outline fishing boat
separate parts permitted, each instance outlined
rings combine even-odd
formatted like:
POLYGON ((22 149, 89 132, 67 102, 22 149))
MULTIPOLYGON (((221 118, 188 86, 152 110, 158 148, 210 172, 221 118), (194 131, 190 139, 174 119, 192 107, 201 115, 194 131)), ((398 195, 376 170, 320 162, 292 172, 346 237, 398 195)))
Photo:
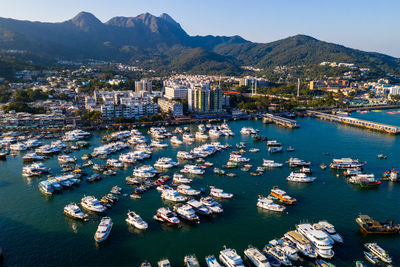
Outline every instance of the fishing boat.
POLYGON ((141 230, 144 230, 148 228, 148 224, 136 213, 132 211, 128 211, 126 220, 125 221, 129 224, 141 230))
POLYGON ((108 237, 111 231, 113 224, 113 223, 110 217, 103 217, 98 227, 94 237, 95 241, 99 243, 105 241, 108 237))

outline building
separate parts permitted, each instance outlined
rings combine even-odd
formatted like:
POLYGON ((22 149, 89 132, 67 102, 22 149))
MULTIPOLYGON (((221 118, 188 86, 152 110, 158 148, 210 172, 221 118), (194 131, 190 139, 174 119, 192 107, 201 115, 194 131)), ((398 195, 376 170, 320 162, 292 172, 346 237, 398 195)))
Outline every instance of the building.
POLYGON ((147 116, 156 115, 158 112, 158 105, 151 103, 136 103, 131 105, 102 105, 100 110, 102 114, 103 120, 109 121, 118 118, 129 118, 127 119, 135 118, 139 118, 143 116, 147 116))
POLYGON ((179 85, 177 86, 166 86, 164 92, 164 97, 171 100, 175 98, 187 99, 188 92, 188 88, 183 86, 179 86, 179 85))
POLYGON ((188 110, 198 113, 216 112, 220 112, 223 108, 224 101, 222 92, 221 88, 217 87, 215 88, 209 89, 209 87, 198 87, 196 88, 190 88, 188 91, 188 110))
POLYGON ((176 101, 171 100, 166 98, 159 98, 157 102, 161 111, 166 112, 172 112, 170 113, 174 116, 180 117, 183 116, 183 105, 180 103, 176 101))
POLYGON ((215 112, 219 112, 223 109, 224 101, 223 93, 221 88, 220 87, 216 87, 212 89, 211 88, 209 95, 209 110, 215 112))
POLYGON ((259 78, 248 76, 245 77, 240 79, 239 80, 239 86, 246 86, 265 87, 269 85, 269 81, 263 78, 259 78))
POLYGON ((135 81, 135 92, 139 94, 144 93, 151 94, 152 92, 152 82, 147 80, 148 79, 143 79, 139 81, 135 81))

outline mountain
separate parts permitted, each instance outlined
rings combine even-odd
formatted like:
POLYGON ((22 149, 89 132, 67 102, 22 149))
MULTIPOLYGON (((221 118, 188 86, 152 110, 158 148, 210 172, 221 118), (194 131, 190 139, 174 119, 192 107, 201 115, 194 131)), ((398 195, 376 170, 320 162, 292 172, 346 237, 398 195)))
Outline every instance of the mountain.
POLYGON ((139 64, 160 70, 167 70, 233 74, 241 72, 240 65, 250 65, 264 68, 279 65, 290 65, 317 64, 323 61, 334 61, 354 63, 358 65, 396 74, 400 72, 399 59, 377 53, 370 53, 318 40, 308 36, 300 35, 269 43, 254 43, 246 40, 239 36, 191 36, 187 34, 180 24, 167 14, 162 14, 158 17, 151 14, 145 13, 135 17, 115 17, 104 23, 88 12, 81 12, 72 19, 58 23, 50 23, 23 21, 5 18, 0 18, 0 49, 14 49, 25 50, 42 58, 77 60, 97 59, 139 64))

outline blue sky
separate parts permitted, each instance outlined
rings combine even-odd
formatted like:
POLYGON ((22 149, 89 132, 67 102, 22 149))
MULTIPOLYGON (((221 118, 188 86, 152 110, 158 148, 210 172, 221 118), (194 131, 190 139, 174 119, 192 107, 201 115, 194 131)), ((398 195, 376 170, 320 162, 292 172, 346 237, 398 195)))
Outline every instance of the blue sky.
POLYGON ((258 42, 268 42, 299 34, 306 34, 325 41, 332 42, 367 51, 379 52, 400 57, 400 0, 255 0, 0 0, 0 17, 40 21, 57 22, 69 19, 81 11, 90 12, 104 22, 115 16, 135 16, 141 13, 148 12, 158 16, 162 13, 168 13, 191 35, 239 35, 251 41, 258 42))

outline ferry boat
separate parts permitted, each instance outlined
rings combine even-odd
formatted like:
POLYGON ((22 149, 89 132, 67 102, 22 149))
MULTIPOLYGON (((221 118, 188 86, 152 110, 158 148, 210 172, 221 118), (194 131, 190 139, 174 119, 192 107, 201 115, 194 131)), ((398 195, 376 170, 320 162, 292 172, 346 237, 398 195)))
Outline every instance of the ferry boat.
POLYGON ((249 246, 245 251, 244 249, 244 255, 257 267, 269 267, 271 266, 265 255, 261 253, 258 249, 250 245, 249 246))
POLYGON ((323 258, 331 258, 334 256, 334 252, 332 249, 332 239, 324 232, 320 230, 316 230, 311 224, 306 223, 302 224, 296 225, 297 231, 309 240, 310 240, 312 247, 315 249, 319 256, 323 258))
POLYGON ((321 230, 328 234, 332 239, 334 241, 337 243, 343 243, 343 239, 341 235, 338 233, 336 231, 333 225, 331 224, 327 221, 323 220, 324 221, 320 221, 317 223, 313 224, 313 227, 318 230, 321 230))
POLYGON ((314 182, 316 178, 314 177, 307 176, 305 173, 299 173, 291 172, 289 176, 285 179, 288 181, 292 182, 309 183, 314 182))
POLYGON ((202 197, 200 200, 200 202, 206 206, 208 208, 214 213, 221 213, 223 212, 222 205, 216 201, 210 196, 206 197, 202 197))
POLYGON ((191 199, 193 200, 190 200, 186 203, 188 204, 195 209, 196 213, 200 214, 201 215, 206 215, 208 216, 212 214, 213 212, 207 207, 202 203, 199 201, 195 199, 191 199))
POLYGON ((210 255, 206 257, 205 256, 205 260, 208 267, 221 267, 221 266, 216 259, 214 255, 210 255))
POLYGON ((177 192, 179 192, 181 194, 189 196, 196 196, 200 195, 201 192, 190 187, 189 185, 182 184, 177 187, 177 192))
POLYGON ((296 199, 292 197, 289 196, 285 191, 280 189, 276 187, 272 188, 269 196, 267 197, 274 200, 274 198, 285 204, 294 204, 296 201, 296 199))
POLYGON ((185 267, 200 267, 200 265, 195 255, 188 255, 184 257, 184 261, 185 267))
POLYGON ((308 161, 302 160, 298 158, 292 158, 291 156, 287 162, 289 165, 289 167, 298 167, 309 166, 312 164, 308 161))
POLYGON ((383 249, 376 243, 367 243, 363 245, 365 246, 364 247, 370 251, 373 255, 385 263, 390 264, 392 263, 392 259, 389 255, 388 252, 383 249))
POLYGON ((188 184, 192 182, 192 179, 184 177, 182 174, 175 173, 173 176, 172 182, 176 184, 188 184))
POLYGON ((101 213, 106 211, 106 207, 102 205, 98 199, 93 196, 85 196, 81 199, 81 203, 82 207, 90 211, 101 213))
POLYGON ((47 195, 52 195, 54 192, 54 188, 51 181, 47 180, 43 180, 45 181, 41 181, 38 186, 39 190, 43 193, 47 195))
POLYGON ((263 167, 270 168, 282 167, 283 165, 282 163, 278 163, 273 160, 269 160, 263 159, 263 167))
POLYGON ((333 159, 330 165, 330 168, 335 169, 340 169, 357 168, 361 168, 367 163, 365 162, 360 162, 358 159, 354 160, 350 158, 343 158, 339 159, 333 159))
POLYGON ((358 216, 360 217, 356 218, 356 222, 360 225, 362 231, 368 234, 399 234, 400 232, 400 224, 394 224, 393 220, 389 219, 385 222, 381 222, 373 220, 372 218, 367 215, 360 215, 358 216))
POLYGON ((210 186, 210 196, 218 198, 229 199, 230 199, 234 196, 233 195, 232 193, 227 193, 225 192, 221 189, 215 188, 214 186, 210 186))
POLYGON ((289 231, 283 236, 287 238, 295 244, 297 249, 305 256, 311 258, 316 258, 318 255, 316 251, 312 248, 311 243, 310 241, 297 231, 289 231))
POLYGON ((187 204, 182 204, 184 205, 178 205, 174 206, 174 211, 182 218, 190 222, 196 223, 200 223, 200 219, 199 218, 196 214, 195 210, 193 209, 191 205, 187 204))
POLYGON ((100 224, 99 224, 96 232, 94 237, 95 241, 99 243, 105 241, 108 237, 111 231, 113 224, 113 223, 110 217, 103 217, 101 220, 100 224))
POLYGON ((285 207, 275 203, 271 200, 262 196, 258 196, 257 208, 258 207, 264 209, 273 211, 277 211, 281 212, 285 210, 286 209, 285 207))
POLYGON ((167 200, 175 202, 182 202, 187 200, 187 198, 181 195, 176 191, 173 189, 166 189, 162 191, 161 198, 167 200))
POLYGON ((220 251, 220 253, 219 258, 223 265, 224 265, 227 267, 244 267, 243 261, 241 258, 234 249, 226 248, 224 250, 220 251))
POLYGON ((64 213, 65 215, 75 219, 86 220, 87 220, 88 215, 82 212, 82 211, 79 206, 75 203, 70 203, 64 207, 64 213))
POLYGON ((180 223, 180 221, 177 216, 175 212, 172 211, 168 208, 163 207, 158 209, 156 214, 154 218, 157 220, 169 223, 170 224, 176 225, 180 223))
POLYGON ((136 213, 132 211, 128 211, 126 220, 125 221, 129 224, 141 230, 144 230, 148 228, 148 224, 136 213))

